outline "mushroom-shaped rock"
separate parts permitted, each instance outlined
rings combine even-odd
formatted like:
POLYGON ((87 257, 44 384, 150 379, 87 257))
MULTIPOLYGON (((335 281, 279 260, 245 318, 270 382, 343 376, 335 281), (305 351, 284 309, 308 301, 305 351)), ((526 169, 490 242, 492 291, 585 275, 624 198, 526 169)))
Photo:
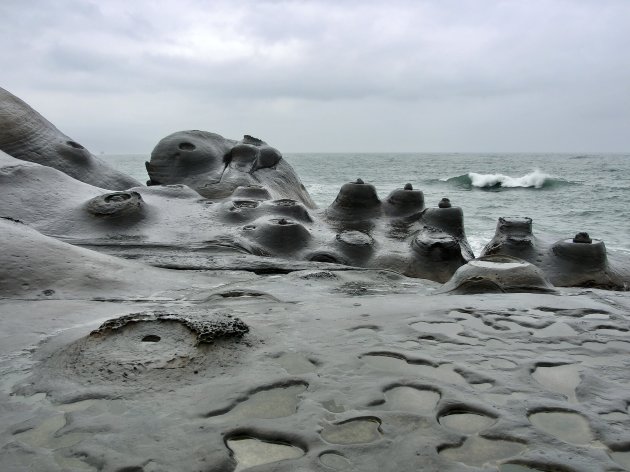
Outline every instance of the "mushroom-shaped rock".
POLYGON ((559 241, 553 244, 550 250, 552 271, 551 279, 554 284, 560 286, 590 286, 606 288, 622 284, 610 269, 608 261, 606 248, 604 242, 600 240, 592 240, 587 233, 578 233, 577 237, 559 241))
POLYGON ((262 218, 243 228, 243 235, 260 245, 264 251, 279 255, 289 254, 304 248, 308 245, 312 238, 311 234, 308 229, 298 222, 294 220, 282 217, 283 218, 262 218))
POLYGON ((544 293, 553 292, 553 288, 546 278, 542 270, 523 260, 511 256, 496 255, 483 257, 470 261, 465 265, 459 268, 448 282, 444 284, 440 291, 458 294, 489 293, 525 292, 539 292, 544 293))
POLYGON ((528 217, 500 217, 498 221, 494 237, 484 248, 481 256, 498 254, 509 255, 527 260, 531 262, 535 259, 535 250, 536 242, 533 235, 532 228, 532 219, 528 217))
POLYGON ((384 211, 387 215, 397 217, 402 217, 421 212, 425 208, 424 203, 424 195, 422 191, 418 190, 414 190, 411 184, 406 184, 403 189, 396 189, 390 193, 383 204, 384 211))
POLYGON ((377 195, 376 188, 371 184, 365 183, 362 179, 358 179, 354 182, 350 182, 343 185, 334 201, 327 210, 327 214, 330 218, 346 220, 363 219, 378 216, 381 210, 381 202, 377 195))
POLYGON ((441 206, 437 208, 427 208, 424 212, 421 220, 423 224, 440 230, 459 238, 465 236, 463 210, 459 207, 452 207, 449 201, 448 206, 441 206))
POLYGON ((422 213, 420 219, 420 223, 430 230, 446 233, 456 239, 460 244, 463 257, 467 260, 474 258, 473 252, 466 238, 464 226, 464 219, 463 210, 459 207, 452 206, 446 197, 441 203, 447 200, 449 204, 444 204, 437 208, 426 208, 422 213))

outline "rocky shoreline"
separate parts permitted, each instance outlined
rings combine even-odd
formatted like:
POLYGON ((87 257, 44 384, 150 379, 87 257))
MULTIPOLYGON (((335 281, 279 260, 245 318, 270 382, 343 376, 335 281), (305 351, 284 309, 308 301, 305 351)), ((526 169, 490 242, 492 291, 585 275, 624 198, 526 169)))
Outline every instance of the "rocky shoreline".
POLYGON ((147 166, 148 187, 114 171, 16 97, 0 89, 0 308, 0 419, 0 468, 4 471, 344 471, 420 470, 432 471, 573 472, 630 470, 630 261, 579 230, 558 242, 534 233, 529 217, 500 218, 495 237, 477 258, 466 240, 463 210, 447 199, 427 208, 421 191, 405 184, 381 201, 373 186, 360 180, 346 184, 329 208, 317 209, 294 171, 277 150, 250 135, 238 141, 201 131, 176 132, 158 143, 147 166))

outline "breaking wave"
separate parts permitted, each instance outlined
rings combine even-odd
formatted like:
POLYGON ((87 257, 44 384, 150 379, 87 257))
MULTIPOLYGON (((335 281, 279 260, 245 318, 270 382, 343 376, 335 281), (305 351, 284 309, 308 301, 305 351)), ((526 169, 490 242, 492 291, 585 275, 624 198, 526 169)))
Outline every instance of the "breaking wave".
POLYGON ((513 177, 501 174, 481 174, 473 172, 450 178, 442 179, 446 182, 464 188, 478 188, 490 190, 496 190, 508 188, 526 188, 545 189, 574 184, 575 183, 562 179, 555 178, 537 169, 521 177, 513 177))

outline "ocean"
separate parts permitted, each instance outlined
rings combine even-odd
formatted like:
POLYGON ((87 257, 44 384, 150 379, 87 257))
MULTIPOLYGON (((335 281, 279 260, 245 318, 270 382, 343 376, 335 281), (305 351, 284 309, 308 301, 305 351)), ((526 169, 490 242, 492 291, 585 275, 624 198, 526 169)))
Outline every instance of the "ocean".
MULTIPOLYGON (((527 216, 533 219, 534 231, 560 238, 573 237, 577 232, 586 231, 592 238, 603 239, 608 249, 630 253, 630 154, 526 154, 504 153, 298 153, 284 154, 284 158, 293 166, 316 203, 322 208, 327 207, 335 198, 342 184, 360 178, 376 186, 380 198, 384 199, 394 189, 409 183, 424 192, 426 206, 436 206, 441 198, 448 197, 454 206, 461 206, 464 210, 466 234, 476 255, 493 236, 498 218, 504 216, 527 216)), ((149 155, 101 155, 109 164, 143 182, 148 179, 143 163, 149 159, 149 155)))

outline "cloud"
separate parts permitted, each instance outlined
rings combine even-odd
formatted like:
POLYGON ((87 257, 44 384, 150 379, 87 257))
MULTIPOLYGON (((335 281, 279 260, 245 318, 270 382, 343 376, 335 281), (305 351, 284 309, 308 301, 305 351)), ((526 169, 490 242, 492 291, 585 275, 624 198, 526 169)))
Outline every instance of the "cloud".
POLYGON ((490 149, 549 150, 630 148, 628 133, 611 136, 611 129, 630 124, 628 105, 630 74, 630 32, 630 3, 624 0, 492 1, 299 1, 281 0, 88 2, 76 0, 22 2, 5 0, 0 5, 3 22, 0 38, 5 46, 0 58, 5 87, 23 98, 69 134, 76 131, 103 149, 120 151, 151 150, 154 131, 217 126, 213 130, 236 136, 254 128, 271 135, 261 137, 292 150, 396 150, 467 150, 490 149), (432 129, 428 141, 407 140, 407 133, 432 129), (507 123, 519 123, 523 130, 493 137, 507 123), (564 136, 568 129, 591 130, 576 136, 573 146, 564 136), (366 140, 359 130, 381 130, 366 140), (299 123, 309 127, 306 134, 299 129, 299 123))

